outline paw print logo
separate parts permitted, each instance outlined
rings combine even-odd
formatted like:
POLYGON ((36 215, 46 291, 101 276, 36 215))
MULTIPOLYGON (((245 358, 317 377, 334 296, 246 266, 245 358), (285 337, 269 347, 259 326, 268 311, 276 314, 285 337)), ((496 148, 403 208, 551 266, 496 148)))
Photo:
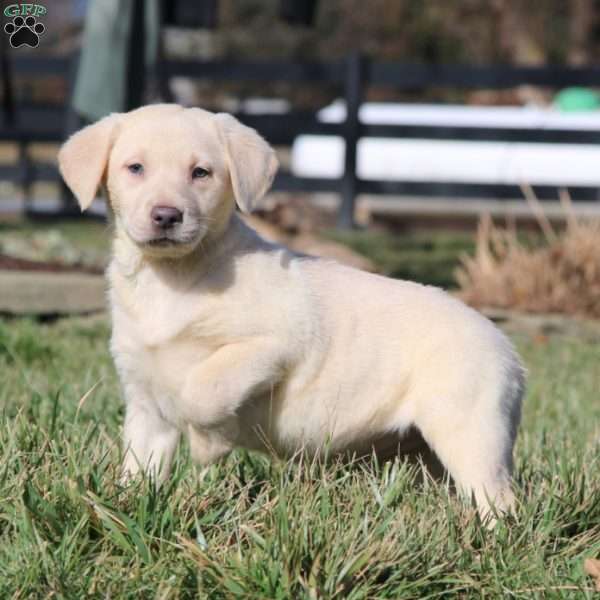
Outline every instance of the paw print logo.
POLYGON ((34 16, 29 16, 24 19, 20 16, 18 16, 4 26, 4 31, 10 35, 10 43, 13 48, 17 48, 24 45, 34 48, 38 46, 39 42, 39 36, 43 34, 45 30, 44 25, 36 20, 34 16))

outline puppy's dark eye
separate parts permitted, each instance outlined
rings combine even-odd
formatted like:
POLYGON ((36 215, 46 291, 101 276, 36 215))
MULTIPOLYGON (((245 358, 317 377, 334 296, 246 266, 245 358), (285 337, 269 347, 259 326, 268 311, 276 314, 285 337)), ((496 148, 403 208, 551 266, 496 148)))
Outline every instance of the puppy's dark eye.
POLYGON ((127 166, 128 170, 133 174, 139 175, 143 173, 144 169, 143 165, 139 163, 134 163, 127 166))
POLYGON ((210 171, 204 168, 200 167, 195 167, 192 171, 192 179, 200 179, 205 178, 210 175, 210 171))

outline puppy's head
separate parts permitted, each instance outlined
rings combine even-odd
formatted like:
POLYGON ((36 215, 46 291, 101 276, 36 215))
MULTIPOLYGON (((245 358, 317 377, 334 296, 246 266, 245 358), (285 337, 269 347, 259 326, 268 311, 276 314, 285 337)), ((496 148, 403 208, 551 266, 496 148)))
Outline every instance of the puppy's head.
POLYGON ((243 212, 250 212, 269 188, 278 166, 274 151, 257 133, 227 114, 215 114, 196 108, 187 109, 176 105, 152 105, 127 113, 111 115, 73 135, 62 147, 59 154, 59 165, 62 176, 84 210, 90 206, 101 184, 105 183, 118 226, 148 255, 169 257, 180 256, 192 251, 206 236, 217 235, 226 227, 236 202, 243 212))

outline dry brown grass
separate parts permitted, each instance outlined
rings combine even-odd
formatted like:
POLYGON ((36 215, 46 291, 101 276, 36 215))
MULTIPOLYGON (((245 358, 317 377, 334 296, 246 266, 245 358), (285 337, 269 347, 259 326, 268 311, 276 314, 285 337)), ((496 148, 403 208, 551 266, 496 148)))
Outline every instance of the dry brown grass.
POLYGON ((600 220, 580 220, 576 218, 567 192, 561 192, 561 202, 565 211, 566 228, 558 234, 552 227, 545 215, 541 205, 528 186, 523 186, 524 195, 538 221, 546 242, 540 247, 528 248, 519 241, 514 227, 501 228, 493 224, 489 216, 482 218, 478 228, 475 256, 463 257, 462 265, 456 272, 461 297, 471 305, 504 308, 539 313, 560 313, 600 319, 600 220))

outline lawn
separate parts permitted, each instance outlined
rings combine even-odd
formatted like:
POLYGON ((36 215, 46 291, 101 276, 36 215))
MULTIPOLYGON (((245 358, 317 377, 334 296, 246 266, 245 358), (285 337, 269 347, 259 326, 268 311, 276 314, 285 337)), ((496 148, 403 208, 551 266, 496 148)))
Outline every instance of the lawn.
POLYGON ((461 256, 474 251, 474 235, 470 232, 462 232, 438 230, 430 231, 414 231, 398 234, 382 231, 368 230, 348 232, 332 231, 327 232, 327 236, 350 247, 357 252, 370 258, 382 274, 396 278, 412 280, 445 288, 456 288, 454 272, 460 261, 461 256))
MULTIPOLYGON (((141 478, 125 488, 119 485, 119 433, 124 413, 117 380, 108 352, 109 325, 104 315, 42 323, 26 319, 0 319, 0 598, 295 598, 429 598, 434 597, 593 598, 593 581, 583 573, 583 559, 600 555, 600 345, 557 335, 531 337, 522 333, 514 339, 531 373, 516 456, 517 514, 500 521, 493 532, 481 524, 474 510, 449 494, 445 486, 424 480, 418 466, 395 462, 380 464, 375 460, 352 464, 308 462, 305 457, 284 461, 238 451, 223 464, 202 470, 190 463, 185 445, 180 452, 172 479, 158 491, 141 478)), ((370 257, 384 273, 449 286, 460 254, 473 248, 468 234, 427 233, 398 236, 373 232, 331 235, 370 257)), ((32 258, 48 258, 102 265, 107 255, 106 225, 95 223, 54 223, 51 231, 35 223, 0 224, 0 240, 9 251, 32 252, 32 258)))
MULTIPOLYGON (((474 249, 474 238, 470 232, 427 231, 407 232, 400 235, 379 231, 365 231, 343 232, 331 230, 324 232, 325 237, 342 243, 371 259, 379 271, 388 276, 414 280, 447 288, 456 286, 453 271, 458 266, 460 257, 474 249)), ((81 262, 93 265, 103 265, 107 260, 110 236, 105 223, 90 220, 52 221, 51 225, 41 222, 21 220, 14 222, 0 222, 0 252, 19 255, 25 258, 41 260, 59 260, 65 262, 81 262)))
POLYGON ((184 446, 170 482, 157 492, 148 481, 137 480, 128 487, 118 485, 119 431, 123 415, 117 380, 107 352, 108 326, 104 316, 42 324, 27 320, 0 320, 0 407, 0 598, 180 598, 429 598, 434 597, 593 598, 593 582, 583 571, 583 558, 600 556, 600 348, 595 344, 560 337, 516 339, 531 374, 516 456, 516 482, 519 500, 518 512, 491 531, 482 526, 473 510, 453 498, 442 484, 417 484, 418 468, 401 463, 319 464, 302 458, 286 462, 237 451, 224 464, 203 470, 191 465, 184 446))

